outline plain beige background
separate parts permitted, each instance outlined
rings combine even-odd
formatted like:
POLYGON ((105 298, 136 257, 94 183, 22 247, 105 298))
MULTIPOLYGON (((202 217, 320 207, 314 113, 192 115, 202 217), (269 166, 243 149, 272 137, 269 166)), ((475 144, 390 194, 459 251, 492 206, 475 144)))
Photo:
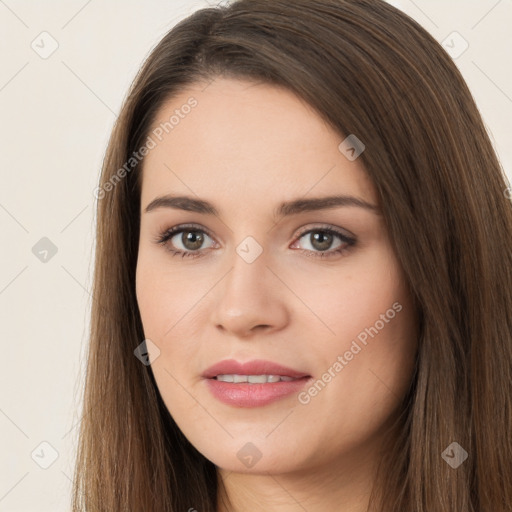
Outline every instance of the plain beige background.
MULTIPOLYGON (((0 474, 0 512, 43 511, 59 512, 68 510, 83 378, 82 370, 89 323, 94 227, 95 188, 110 131, 132 79, 148 52, 177 21, 214 0, 118 1, 83 0, 34 2, 27 0, 0 0, 1 64, 0 68, 1 156, 0 221, 2 235, 0 277, 0 297, 2 353, 0 360, 0 447, 2 455, 0 474)), ((512 76, 511 50, 512 2, 508 0, 439 1, 421 0, 390 1, 414 18, 440 42, 447 40, 457 55, 469 44, 465 52, 454 57, 474 96, 508 176, 512 178, 512 76)))

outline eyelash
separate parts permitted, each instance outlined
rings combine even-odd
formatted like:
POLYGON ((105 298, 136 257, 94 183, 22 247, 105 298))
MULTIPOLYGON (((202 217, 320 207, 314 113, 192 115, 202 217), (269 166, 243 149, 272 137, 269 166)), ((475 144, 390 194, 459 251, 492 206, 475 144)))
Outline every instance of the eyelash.
MULTIPOLYGON (((356 239, 348 236, 342 233, 330 225, 325 225, 306 230, 297 235, 297 240, 310 233, 317 232, 327 233, 339 237, 344 244, 336 249, 327 251, 313 251, 305 249, 297 249, 303 253, 313 253, 314 257, 326 258, 327 257, 332 257, 338 254, 342 254, 356 244, 356 239)), ((155 243, 163 245, 167 251, 171 252, 173 256, 192 257, 190 258, 202 257, 201 251, 182 251, 173 249, 168 246, 167 242, 177 234, 188 231, 203 233, 213 238, 206 230, 196 225, 181 225, 165 230, 158 235, 154 242, 155 243)))

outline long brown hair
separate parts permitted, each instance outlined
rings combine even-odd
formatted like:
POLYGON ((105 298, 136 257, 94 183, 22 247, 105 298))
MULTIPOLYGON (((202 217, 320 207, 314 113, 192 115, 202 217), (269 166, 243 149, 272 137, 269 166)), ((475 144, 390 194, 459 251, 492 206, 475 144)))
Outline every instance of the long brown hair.
POLYGON ((75 473, 73 511, 215 511, 219 484, 215 466, 189 443, 164 406, 150 368, 133 356, 144 336, 135 295, 135 275, 139 234, 141 158, 133 156, 145 145, 158 108, 188 85, 220 76, 249 79, 284 86, 305 100, 343 137, 354 133, 367 147, 360 157, 378 192, 387 230, 418 307, 419 331, 417 362, 409 393, 403 401, 399 436, 372 495, 371 506, 380 511, 435 512, 503 512, 512 510, 512 210, 505 177, 470 91, 452 60, 430 34, 407 15, 380 0, 239 0, 226 7, 201 9, 176 25, 151 52, 131 87, 113 131, 105 158, 97 194, 97 239, 89 352, 75 473), (441 455, 455 441, 468 453, 468 458, 454 470, 441 455))

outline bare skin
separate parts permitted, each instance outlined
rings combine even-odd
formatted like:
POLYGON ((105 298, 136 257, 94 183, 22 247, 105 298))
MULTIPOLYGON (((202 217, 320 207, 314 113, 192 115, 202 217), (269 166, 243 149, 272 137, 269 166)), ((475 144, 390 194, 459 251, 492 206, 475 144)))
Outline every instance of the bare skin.
POLYGON ((416 328, 411 299, 379 210, 377 194, 359 158, 351 162, 337 147, 344 138, 334 131, 308 106, 289 91, 269 85, 219 78, 205 88, 205 83, 191 86, 163 106, 153 126, 166 121, 193 96, 198 103, 145 157, 141 202, 141 228, 136 280, 137 296, 145 334, 161 351, 151 365, 161 395, 173 418, 192 444, 217 467, 225 488, 220 489, 218 508, 219 512, 264 511, 288 512, 333 510, 359 512, 366 510, 384 433, 410 383, 416 349, 416 328), (310 374, 313 380, 301 391, 260 407, 235 407, 219 401, 211 394, 201 373, 222 359, 266 359, 310 374), (376 210, 350 204, 274 218, 273 212, 283 201, 317 198, 336 195, 351 196, 375 206, 376 210), (162 206, 144 211, 155 198, 169 194, 209 200, 219 212, 217 216, 162 206), (250 264, 235 250, 248 238, 263 250, 250 264), (193 223, 163 244, 155 240, 170 227, 193 223), (249 443, 257 462, 250 467, 236 455, 249 443), (190 252, 193 257, 174 256, 170 250, 190 252), (327 226, 343 234, 328 238, 327 226), (324 384, 311 390, 319 379, 324 384), (356 239, 352 246, 345 237, 356 239))

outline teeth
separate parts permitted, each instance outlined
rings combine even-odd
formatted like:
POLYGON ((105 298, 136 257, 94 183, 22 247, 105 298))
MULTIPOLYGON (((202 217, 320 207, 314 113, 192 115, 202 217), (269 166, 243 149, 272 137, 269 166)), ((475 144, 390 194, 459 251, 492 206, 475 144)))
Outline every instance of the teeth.
POLYGON ((229 374, 227 375, 219 375, 215 378, 220 381, 232 383, 248 383, 252 384, 265 383, 272 383, 282 381, 287 381, 298 380, 288 376, 270 375, 245 375, 229 374))

